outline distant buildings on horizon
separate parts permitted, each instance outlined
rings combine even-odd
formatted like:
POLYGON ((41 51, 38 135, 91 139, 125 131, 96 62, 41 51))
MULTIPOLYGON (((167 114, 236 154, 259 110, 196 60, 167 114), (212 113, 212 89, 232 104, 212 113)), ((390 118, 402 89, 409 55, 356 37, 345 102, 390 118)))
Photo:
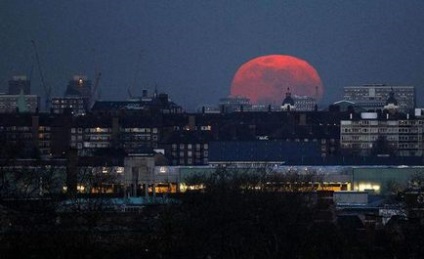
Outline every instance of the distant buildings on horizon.
MULTIPOLYGON (((416 91, 414 86, 408 86, 377 84, 364 84, 366 85, 348 86, 343 87, 343 95, 341 100, 334 103, 332 105, 340 106, 342 110, 350 107, 357 111, 375 111, 383 109, 390 93, 394 93, 394 97, 397 101, 398 110, 405 113, 413 111, 416 105, 416 91)), ((293 95, 290 93, 290 89, 287 89, 286 96, 280 105, 252 104, 249 99, 241 96, 231 96, 220 99, 217 105, 203 105, 198 108, 196 112, 207 113, 238 112, 252 112, 288 110, 295 111, 311 111, 318 110, 317 100, 313 97, 293 95)), ((83 115, 89 112, 96 102, 96 94, 100 73, 93 84, 85 75, 76 75, 69 81, 63 97, 52 97, 49 101, 49 112, 57 113, 70 112, 75 115, 83 115)), ((40 107, 40 97, 31 94, 31 81, 24 75, 18 75, 9 80, 8 91, 6 94, 0 94, 0 113, 20 111, 21 112, 34 112, 42 110, 47 107, 40 107)), ((111 105, 121 103, 120 109, 139 109, 149 103, 149 105, 156 105, 152 101, 152 97, 156 98, 161 102, 170 97, 164 97, 164 93, 158 94, 157 91, 152 95, 148 97, 147 90, 143 90, 143 96, 138 98, 131 97, 126 101, 102 101, 97 104, 98 107, 107 103, 111 105)), ((174 107, 169 109, 174 110, 183 111, 183 108, 173 103, 174 107)))
POLYGON ((245 167, 260 165, 284 166, 298 165, 424 165, 424 110, 411 106, 411 100, 415 101, 415 91, 411 91, 411 87, 376 85, 346 87, 345 99, 331 105, 325 110, 318 110, 314 98, 294 96, 288 88, 281 106, 253 106, 247 98, 239 97, 222 98, 215 111, 205 106, 197 113, 187 113, 165 93, 143 91, 143 95, 124 101, 96 101, 88 110, 87 105, 95 87, 88 79, 78 76, 70 81, 64 97, 52 98, 50 112, 39 112, 37 105, 32 105, 24 91, 31 94, 29 83, 22 77, 11 80, 9 94, 0 95, 0 144, 3 149, 0 155, 0 161, 12 163, 10 159, 19 166, 23 163, 30 167, 34 160, 52 167, 56 163, 75 163, 82 167, 96 167, 103 172, 114 166, 126 175, 125 186, 132 186, 134 194, 142 190, 135 185, 147 182, 131 178, 137 173, 152 176, 155 169, 165 177, 167 168, 183 166, 195 170, 201 166, 211 168, 222 165, 245 167), (360 107, 361 100, 368 105, 360 107))

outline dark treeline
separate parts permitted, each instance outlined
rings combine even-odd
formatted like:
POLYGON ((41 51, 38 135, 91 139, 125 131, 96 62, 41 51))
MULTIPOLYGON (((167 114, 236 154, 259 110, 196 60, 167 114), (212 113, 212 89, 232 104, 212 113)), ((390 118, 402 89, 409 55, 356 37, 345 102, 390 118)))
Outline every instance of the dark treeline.
POLYGON ((213 175, 194 175, 187 181, 202 187, 197 191, 191 191, 168 200, 171 202, 146 206, 140 213, 119 213, 108 210, 108 199, 102 199, 99 195, 91 197, 75 197, 75 202, 65 212, 62 207, 63 203, 57 199, 25 200, 21 202, 2 200, 0 206, 1 213, 0 252, 1 258, 422 258, 424 254, 423 228, 419 218, 397 218, 380 228, 365 225, 356 217, 338 217, 331 199, 328 199, 328 192, 316 192, 313 186, 301 183, 313 182, 317 176, 313 174, 303 174, 296 172, 278 175, 270 173, 265 169, 253 172, 236 172, 219 167, 213 175))

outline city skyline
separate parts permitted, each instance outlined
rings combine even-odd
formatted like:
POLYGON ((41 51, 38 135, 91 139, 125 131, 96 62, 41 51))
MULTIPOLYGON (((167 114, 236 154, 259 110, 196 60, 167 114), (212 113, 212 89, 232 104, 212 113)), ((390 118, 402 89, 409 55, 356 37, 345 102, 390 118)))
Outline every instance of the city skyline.
MULTIPOLYGON (((212 2, 198 1, 61 1, 30 2, 26 1, 2 1, 0 11, 2 23, 0 30, 3 39, 0 43, 0 53, 3 57, 0 63, 0 91, 6 91, 8 80, 15 75, 26 74, 32 77, 31 87, 34 94, 44 95, 31 41, 36 41, 45 78, 52 89, 52 96, 63 96, 68 81, 75 74, 85 74, 93 81, 97 71, 102 73, 99 89, 103 100, 120 100, 128 98, 127 89, 131 88, 134 95, 141 95, 143 88, 153 92, 155 88, 166 93, 186 110, 193 110, 204 104, 216 104, 220 98, 230 95, 230 86, 236 72, 242 64, 254 58, 272 54, 292 55, 308 61, 317 71, 322 79, 325 90, 322 102, 323 106, 341 99, 344 86, 372 83, 385 83, 389 85, 412 85, 416 87, 418 96, 422 95, 424 52, 421 47, 424 37, 422 12, 424 8, 424 3, 417 1, 402 3, 395 1, 361 1, 349 2, 327 1, 323 3, 308 1, 268 1, 264 2, 248 1, 216 1, 212 2)), ((422 105, 422 100, 417 99, 417 106, 422 105)))

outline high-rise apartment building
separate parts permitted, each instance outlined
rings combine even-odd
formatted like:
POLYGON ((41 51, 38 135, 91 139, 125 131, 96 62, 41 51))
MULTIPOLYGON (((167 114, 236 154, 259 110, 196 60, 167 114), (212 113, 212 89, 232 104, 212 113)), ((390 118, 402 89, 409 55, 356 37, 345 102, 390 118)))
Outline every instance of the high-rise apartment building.
POLYGON ((383 109, 389 96, 392 91, 394 92, 394 96, 398 102, 399 111, 403 112, 407 112, 415 108, 415 86, 392 86, 381 84, 365 84, 367 85, 355 86, 350 86, 344 87, 344 100, 350 101, 355 103, 355 106, 363 108, 365 110, 369 110, 374 111, 378 110, 383 109))
POLYGON ((8 95, 0 94, 0 113, 12 113, 17 111, 22 112, 24 112, 35 113, 39 107, 40 99, 37 95, 8 95))
POLYGON ((421 157, 423 154, 423 130, 424 120, 420 118, 414 118, 392 119, 388 116, 384 118, 379 117, 377 113, 369 112, 361 113, 361 118, 355 118, 348 120, 341 120, 340 131, 340 145, 342 150, 349 151, 351 155, 355 154, 363 156, 378 155, 393 155, 399 157, 421 157))
POLYGON ((52 112, 56 114, 60 114, 64 113, 68 111, 73 115, 77 116, 86 114, 87 112, 84 101, 84 99, 80 97, 62 97, 64 98, 54 97, 56 98, 52 98, 51 106, 52 112))
POLYGON ((30 82, 25 75, 21 75, 19 76, 13 76, 11 80, 9 80, 8 96, 9 95, 17 95, 21 94, 21 93, 25 95, 31 95, 30 82))
POLYGON ((70 80, 67 86, 67 88, 65 92, 65 97, 78 97, 83 99, 84 101, 84 106, 87 111, 90 107, 90 101, 92 97, 91 81, 86 78, 88 77, 81 75, 75 75, 72 80, 70 80))
POLYGON ((69 81, 65 94, 65 96, 74 96, 86 98, 90 98, 91 96, 91 81, 86 78, 88 77, 81 75, 75 75, 72 80, 69 81))

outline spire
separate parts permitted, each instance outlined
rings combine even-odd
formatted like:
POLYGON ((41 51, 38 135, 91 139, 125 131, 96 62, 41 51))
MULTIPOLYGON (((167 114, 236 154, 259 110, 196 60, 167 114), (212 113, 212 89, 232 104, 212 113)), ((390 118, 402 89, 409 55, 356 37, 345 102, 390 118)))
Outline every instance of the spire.
POLYGON ((287 89, 286 96, 282 103, 281 108, 283 110, 288 110, 286 111, 293 110, 295 107, 295 103, 292 97, 291 96, 290 88, 288 87, 287 89))

